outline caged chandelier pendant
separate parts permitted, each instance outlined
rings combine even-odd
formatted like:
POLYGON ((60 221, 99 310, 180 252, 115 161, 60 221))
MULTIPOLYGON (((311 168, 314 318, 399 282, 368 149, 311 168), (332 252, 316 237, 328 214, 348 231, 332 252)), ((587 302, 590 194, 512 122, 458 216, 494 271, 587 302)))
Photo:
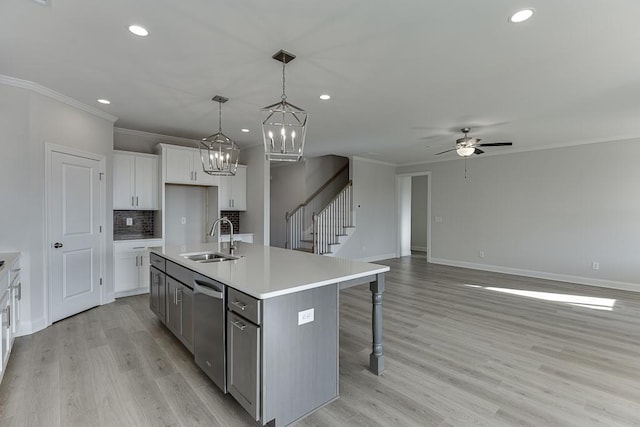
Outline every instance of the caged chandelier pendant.
POLYGON ((285 90, 285 68, 286 64, 296 58, 293 54, 280 50, 271 57, 276 60, 282 62, 282 90, 281 101, 263 108, 262 111, 265 117, 262 122, 263 135, 266 159, 270 161, 287 161, 294 162, 302 159, 306 134, 308 115, 304 110, 288 102, 285 90))
POLYGON ((240 150, 234 141, 222 133, 222 115, 221 111, 223 103, 227 102, 228 98, 217 95, 212 100, 219 103, 219 128, 218 132, 208 137, 202 139, 198 144, 204 173, 211 175, 220 176, 233 176, 236 174, 240 150))

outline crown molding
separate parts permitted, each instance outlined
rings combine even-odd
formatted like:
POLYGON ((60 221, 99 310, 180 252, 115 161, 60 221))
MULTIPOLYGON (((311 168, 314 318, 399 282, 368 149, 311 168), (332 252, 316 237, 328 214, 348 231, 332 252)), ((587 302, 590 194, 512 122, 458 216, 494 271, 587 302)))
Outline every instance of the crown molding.
POLYGON ((124 128, 114 127, 114 133, 125 135, 135 136, 145 138, 151 139, 158 140, 157 142, 171 142, 179 144, 181 143, 186 144, 192 144, 200 141, 196 139, 185 138, 149 132, 130 129, 124 128))
POLYGON ((395 167, 399 166, 398 165, 394 163, 388 162, 372 159, 356 156, 352 156, 352 159, 370 163, 379 164, 395 167))
POLYGON ((32 91, 70 106, 114 123, 118 118, 115 116, 81 102, 34 82, 0 74, 0 84, 16 87, 32 91))

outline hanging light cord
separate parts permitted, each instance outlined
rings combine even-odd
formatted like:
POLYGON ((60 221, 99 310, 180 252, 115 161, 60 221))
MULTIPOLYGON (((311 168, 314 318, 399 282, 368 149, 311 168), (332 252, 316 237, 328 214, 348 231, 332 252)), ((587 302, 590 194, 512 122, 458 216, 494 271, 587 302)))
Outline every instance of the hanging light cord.
POLYGON ((222 106, 222 102, 219 102, 219 133, 222 133, 221 118, 222 115, 221 110, 222 106))

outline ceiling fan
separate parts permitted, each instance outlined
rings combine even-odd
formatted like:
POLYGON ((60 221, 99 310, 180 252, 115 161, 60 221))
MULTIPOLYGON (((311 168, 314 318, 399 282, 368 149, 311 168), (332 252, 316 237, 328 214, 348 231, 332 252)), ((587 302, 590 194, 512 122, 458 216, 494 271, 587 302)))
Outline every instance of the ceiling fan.
POLYGON ((481 138, 468 137, 468 133, 472 130, 467 127, 461 129, 461 131, 464 135, 464 137, 458 139, 457 138, 455 148, 449 149, 434 155, 438 155, 453 151, 456 151, 459 156, 466 157, 475 154, 479 155, 484 153, 484 151, 477 147, 504 146, 512 146, 513 142, 506 142, 488 143, 480 144, 481 138))

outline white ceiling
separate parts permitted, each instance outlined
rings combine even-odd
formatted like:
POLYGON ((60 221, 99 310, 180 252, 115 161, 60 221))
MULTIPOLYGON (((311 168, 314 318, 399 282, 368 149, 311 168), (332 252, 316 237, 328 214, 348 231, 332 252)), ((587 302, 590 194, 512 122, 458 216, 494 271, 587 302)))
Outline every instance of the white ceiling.
MULTIPOLYGON (((52 0, 48 7, 31 0, 1 0, 0 5, 0 73, 32 81, 120 117, 115 126, 194 139, 217 131, 217 105, 210 100, 215 93, 231 98, 223 107, 223 130, 243 147, 261 144, 259 108, 280 100, 281 64, 270 57, 281 48, 298 55, 287 67, 287 93, 289 100, 310 113, 306 155, 313 156, 328 154, 355 155, 400 164, 434 160, 434 153, 451 147, 460 135, 452 131, 467 125, 484 142, 514 140, 514 147, 487 149, 494 153, 640 137, 640 24, 640 2, 636 0, 529 0, 403 0, 248 0, 238 1, 202 0, 52 0), (523 7, 535 7, 535 17, 522 24, 507 23, 508 15, 523 7), (126 30, 131 23, 145 25, 151 33, 146 39, 134 36, 126 30), (98 97, 112 100, 108 107, 96 103, 98 97), (320 101, 320 93, 331 93, 331 101, 320 101), (252 130, 249 134, 239 132, 244 126, 252 130)), ((455 158, 453 152, 436 159, 455 158)))

